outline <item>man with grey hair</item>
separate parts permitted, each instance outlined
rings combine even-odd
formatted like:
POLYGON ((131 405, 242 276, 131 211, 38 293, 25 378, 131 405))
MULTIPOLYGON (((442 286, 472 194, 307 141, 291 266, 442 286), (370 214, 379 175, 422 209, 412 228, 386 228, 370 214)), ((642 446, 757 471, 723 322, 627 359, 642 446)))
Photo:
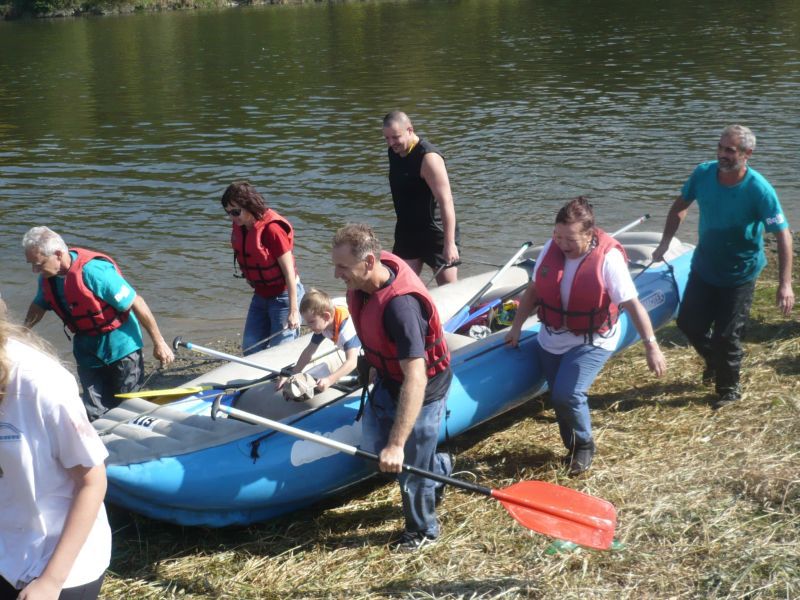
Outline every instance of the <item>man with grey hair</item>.
POLYGON ((27 261, 39 276, 37 293, 27 312, 24 325, 31 327, 40 321, 47 310, 54 310, 72 334, 73 350, 83 391, 83 401, 90 419, 94 420, 121 402, 114 394, 139 390, 144 381, 142 325, 149 334, 154 346, 154 355, 163 366, 174 361, 173 352, 165 341, 147 304, 124 278, 113 259, 101 253, 82 248, 68 248, 61 236, 47 227, 33 227, 24 235, 23 244, 27 261))
POLYGON ((438 311, 424 284, 406 263, 396 255, 381 251, 381 244, 367 225, 351 224, 337 230, 332 245, 332 261, 335 268, 334 275, 347 284, 347 304, 367 361, 377 373, 369 400, 363 410, 361 448, 379 455, 379 470, 398 474, 406 528, 389 546, 397 551, 414 551, 436 540, 439 534, 436 506, 441 500, 444 487, 428 479, 402 471, 403 463, 445 475, 453 470, 449 454, 435 451, 453 374, 449 366, 450 356, 438 311))
POLYGON ((393 253, 405 260, 418 276, 424 263, 434 270, 439 285, 458 280, 456 265, 459 261, 459 234, 450 184, 443 156, 437 148, 417 135, 409 118, 403 111, 392 111, 385 116, 383 122, 383 133, 388 146, 389 180, 395 210, 397 218, 393 253))
POLYGON ((791 279, 792 265, 792 238, 776 192, 767 180, 747 163, 755 148, 755 137, 750 129, 741 125, 730 125, 723 130, 718 144, 717 160, 700 164, 691 175, 669 211, 661 241, 653 256, 654 260, 661 260, 691 204, 696 200, 700 211, 698 243, 693 256, 690 274, 676 323, 705 362, 703 382, 708 385, 714 383, 716 394, 710 405, 716 410, 741 398, 740 371, 743 354, 741 343, 752 302, 756 279, 766 263, 763 247, 763 231, 774 232, 777 238, 779 282, 775 302, 785 317, 789 315, 795 302, 791 279))

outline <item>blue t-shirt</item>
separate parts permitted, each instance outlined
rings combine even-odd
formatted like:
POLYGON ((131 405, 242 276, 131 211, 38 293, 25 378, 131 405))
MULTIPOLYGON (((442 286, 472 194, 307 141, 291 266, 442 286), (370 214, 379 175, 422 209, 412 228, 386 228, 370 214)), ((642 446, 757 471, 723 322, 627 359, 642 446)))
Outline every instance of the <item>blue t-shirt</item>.
MULTIPOLYGON (((119 328, 105 334, 94 336, 79 334, 73 335, 73 353, 79 366, 90 368, 101 367, 112 363, 143 347, 141 328, 132 310, 126 321, 119 328)), ((107 260, 93 259, 84 265, 83 272, 84 283, 96 296, 109 304, 119 311, 129 310, 137 293, 107 260)), ((40 275, 38 288, 34 303, 45 310, 52 310, 50 304, 45 300, 42 287, 46 283, 40 275)), ((61 302, 66 306, 64 291, 64 277, 55 275, 56 293, 61 302)), ((77 257, 76 253, 70 251, 73 261, 77 257)))
POLYGON ((684 185, 681 194, 683 199, 688 202, 697 201, 700 216, 698 232, 699 241, 692 260, 692 270, 709 284, 724 287, 735 287, 754 280, 767 263, 763 248, 763 231, 776 232, 789 226, 784 215, 776 192, 767 180, 753 168, 749 167, 742 181, 733 186, 720 185, 717 178, 717 161, 710 161, 699 165, 684 185))

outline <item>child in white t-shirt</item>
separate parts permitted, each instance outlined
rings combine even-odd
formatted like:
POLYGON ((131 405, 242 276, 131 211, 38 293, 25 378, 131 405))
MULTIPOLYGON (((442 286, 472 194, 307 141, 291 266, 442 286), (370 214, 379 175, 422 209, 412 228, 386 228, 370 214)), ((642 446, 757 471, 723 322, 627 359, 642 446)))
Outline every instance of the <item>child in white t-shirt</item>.
MULTIPOLYGON (((316 380, 315 391, 322 392, 356 369, 357 360, 361 345, 356 333, 355 328, 346 306, 335 306, 328 293, 312 288, 307 290, 300 304, 300 311, 302 318, 313 333, 310 341, 299 357, 296 363, 289 371, 288 376, 302 372, 324 339, 330 339, 346 356, 341 366, 331 373, 316 380)), ((276 388, 281 389, 289 377, 280 377, 276 388)))
POLYGON ((0 597, 52 597, 97 598, 111 555, 111 533, 103 503, 107 484, 104 460, 109 454, 88 419, 74 377, 52 357, 37 347, 38 342, 30 334, 0 318, 0 508, 0 597))

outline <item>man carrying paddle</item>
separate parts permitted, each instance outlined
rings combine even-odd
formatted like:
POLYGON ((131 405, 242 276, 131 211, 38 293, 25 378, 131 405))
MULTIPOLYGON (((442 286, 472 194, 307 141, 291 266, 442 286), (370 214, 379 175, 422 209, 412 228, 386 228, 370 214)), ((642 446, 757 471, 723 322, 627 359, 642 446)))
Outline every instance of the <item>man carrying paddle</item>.
POLYGON ((459 232, 456 220, 453 197, 443 156, 437 148, 417 135, 408 116, 400 111, 392 111, 385 116, 383 122, 383 133, 388 146, 389 179, 394 206, 397 218, 393 253, 405 260, 418 276, 421 272, 423 263, 428 265, 434 270, 437 283, 441 285, 457 281, 457 269, 455 265, 459 260, 459 232))
POLYGON ((115 394, 139 390, 144 381, 143 342, 140 324, 146 329, 154 345, 153 355, 164 365, 174 362, 173 352, 163 338, 148 306, 123 277, 115 262, 106 255, 82 248, 68 248, 61 236, 46 227, 33 227, 24 235, 23 242, 27 261, 39 276, 37 293, 27 312, 24 326, 31 327, 40 321, 47 310, 54 310, 72 333, 73 349, 83 390, 83 402, 90 420, 95 420, 122 401, 115 394))
POLYGON ((775 302, 785 316, 790 314, 795 301, 791 280, 792 262, 792 238, 776 192, 766 179, 747 164, 755 148, 756 138, 748 127, 731 124, 722 131, 717 150, 717 160, 700 164, 684 185, 680 196, 674 201, 667 217, 661 242, 653 255, 653 260, 661 260, 691 204, 696 200, 700 212, 698 244, 693 256, 690 274, 676 323, 706 363, 702 382, 715 385, 716 396, 710 406, 716 410, 741 398, 740 373, 743 351, 741 344, 754 293, 755 281, 766 263, 763 247, 763 230, 775 233, 778 243, 779 283, 775 302))
POLYGON ((382 252, 380 243, 368 225, 352 224, 340 229, 334 236, 332 254, 336 277, 347 284, 347 304, 367 360, 377 373, 372 392, 364 411, 362 425, 362 449, 379 455, 379 470, 399 474, 405 524, 405 531, 389 545, 395 550, 414 551, 436 539, 440 533, 435 508, 444 486, 431 480, 402 471, 403 463, 448 476, 453 467, 449 455, 435 452, 452 376, 449 352, 437 309, 424 284, 402 259, 388 252, 382 252))

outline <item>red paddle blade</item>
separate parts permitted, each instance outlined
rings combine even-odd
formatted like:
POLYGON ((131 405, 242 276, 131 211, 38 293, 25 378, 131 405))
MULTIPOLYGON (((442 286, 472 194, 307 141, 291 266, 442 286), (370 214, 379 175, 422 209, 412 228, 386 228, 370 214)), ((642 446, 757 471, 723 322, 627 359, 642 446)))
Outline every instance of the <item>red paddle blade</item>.
POLYGON ((501 490, 492 490, 492 496, 501 502, 514 519, 527 528, 551 537, 573 542, 582 546, 598 549, 609 549, 613 540, 616 523, 616 511, 613 505, 605 500, 591 496, 575 490, 543 481, 522 481, 501 490))

